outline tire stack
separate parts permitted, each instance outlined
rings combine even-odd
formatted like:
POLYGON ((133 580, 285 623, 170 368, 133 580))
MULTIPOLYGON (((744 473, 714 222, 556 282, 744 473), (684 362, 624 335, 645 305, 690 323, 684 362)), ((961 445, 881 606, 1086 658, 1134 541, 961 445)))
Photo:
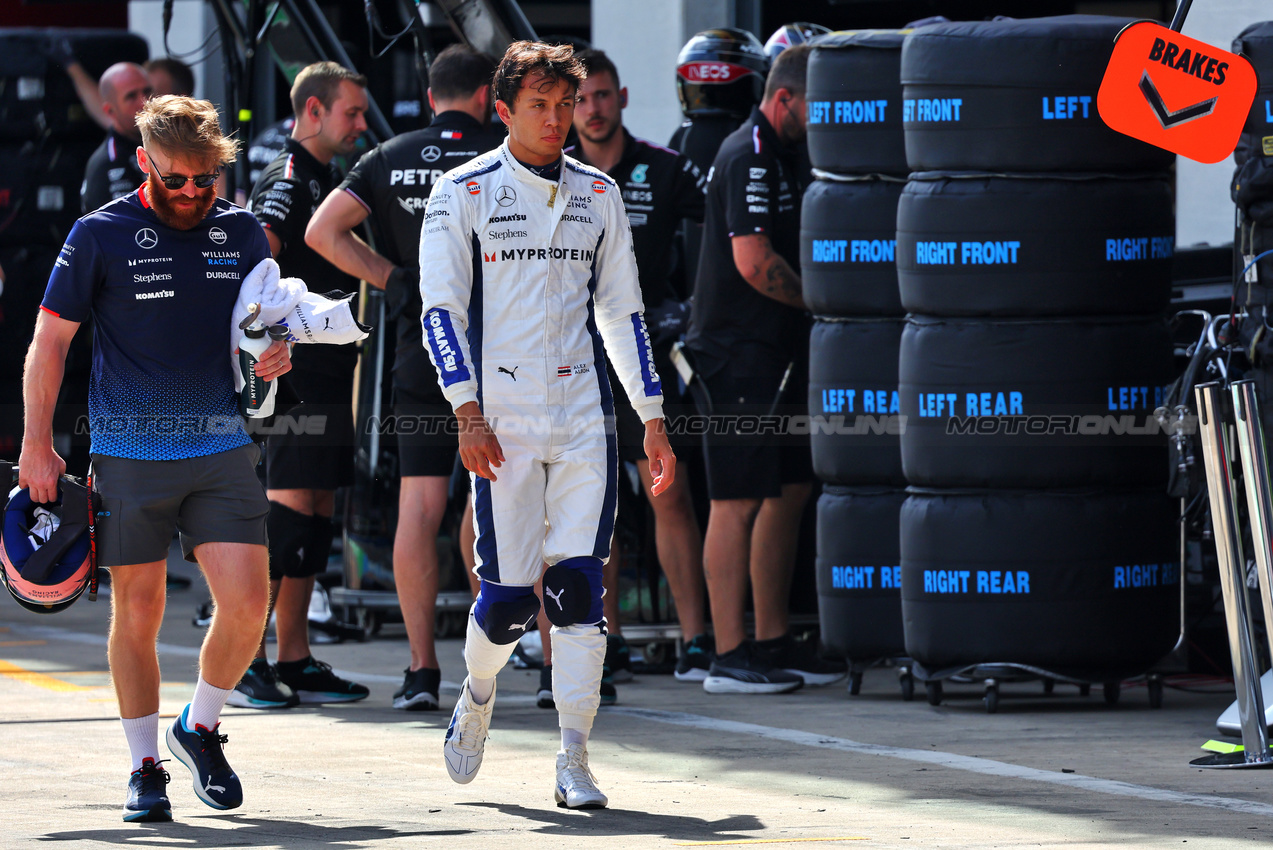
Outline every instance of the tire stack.
MULTIPOLYGON (((897 204, 907 172, 901 124, 900 56, 905 33, 892 30, 833 33, 816 39, 809 61, 807 84, 809 154, 817 178, 802 198, 801 271, 807 305, 816 318, 810 341, 809 410, 814 471, 824 485, 817 506, 817 582, 822 641, 830 652, 850 660, 850 694, 859 692, 863 669, 874 661, 904 655, 899 585, 898 516, 905 494, 900 455, 896 358, 905 315, 898 294, 894 247, 897 204)), ((909 698, 912 682, 903 667, 902 693, 909 698)))
MULTIPOLYGON (((21 376, 23 359, 30 342, 38 307, 61 246, 80 213, 80 188, 88 159, 103 137, 102 131, 86 113, 66 72, 46 54, 51 39, 67 37, 78 60, 95 79, 115 61, 145 62, 149 51, 142 37, 124 31, 20 28, 0 28, 0 266, 4 271, 0 300, 0 389, 0 457, 17 459, 22 432, 21 376)), ((69 353, 62 397, 82 404, 87 397, 87 378, 91 357, 91 335, 81 332, 69 353)), ((54 431, 69 436, 75 432, 77 411, 63 407, 54 431)), ((72 471, 82 475, 87 465, 86 437, 80 455, 72 471)), ((59 441, 59 451, 67 451, 66 440, 59 441)))
MULTIPOLYGON (((902 50, 903 118, 910 177, 897 207, 897 260, 901 302, 909 314, 900 347, 901 455, 909 494, 900 514, 902 600, 905 646, 936 705, 944 677, 1002 670, 1085 683, 1105 682, 1107 699, 1117 699, 1119 679, 1142 672, 1171 649, 1179 631, 1175 508, 1165 493, 1168 451, 1152 414, 1173 374, 1172 347, 1165 321, 1175 229, 1169 173, 1173 155, 1108 130, 1096 113, 1096 94, 1116 36, 1129 20, 1079 16, 934 24, 909 36, 902 50)), ((993 711, 999 694, 991 672, 987 677, 987 708, 993 711)))

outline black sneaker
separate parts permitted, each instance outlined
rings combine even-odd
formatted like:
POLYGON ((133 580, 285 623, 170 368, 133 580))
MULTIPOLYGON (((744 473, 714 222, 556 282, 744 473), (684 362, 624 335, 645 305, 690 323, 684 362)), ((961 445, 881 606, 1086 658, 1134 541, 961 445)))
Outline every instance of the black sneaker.
POLYGON ((703 682, 704 691, 712 693, 772 694, 789 692, 799 689, 804 683, 801 677, 772 666, 757 650, 754 642, 747 640, 730 652, 716 657, 711 664, 707 675, 703 682))
POLYGON ((300 703, 299 697, 286 685, 279 682, 276 670, 266 659, 254 659, 242 678, 233 690, 227 700, 227 704, 238 707, 261 709, 272 709, 293 707, 300 703))
POLYGON ((170 774, 159 765, 163 763, 150 758, 144 758, 142 767, 132 772, 130 776, 128 798, 124 809, 123 820, 127 822, 166 822, 172 820, 170 801, 166 794, 166 786, 170 780, 170 774))
POLYGON ((604 663, 610 672, 610 681, 615 684, 631 681, 633 677, 630 649, 624 637, 620 635, 608 634, 606 652, 604 663))
POLYGON ((706 633, 694 637, 683 645, 682 652, 678 658, 674 674, 677 680, 689 682, 701 682, 706 679, 713 659, 712 641, 706 633))
POLYGON ((540 668, 539 687, 537 693, 537 706, 542 709, 555 709, 555 704, 552 687, 552 664, 540 668))
POLYGON ((404 672, 404 684, 393 696, 393 708, 403 710, 435 710, 439 709, 440 670, 435 668, 422 668, 413 671, 408 668, 404 672))
POLYGON ((297 695, 301 703, 309 704, 357 701, 366 698, 370 693, 368 687, 344 679, 334 674, 330 665, 310 657, 294 662, 277 662, 276 667, 279 680, 291 688, 297 695))
POLYGON ((756 642, 757 651, 772 666, 798 676, 809 686, 823 686, 843 680, 847 676, 848 666, 844 661, 824 659, 818 656, 815 643, 796 640, 791 634, 780 638, 756 642))
POLYGON ((175 757, 189 768, 192 774, 194 793, 205 803, 211 807, 222 810, 236 808, 242 804, 242 790, 240 781, 225 759, 222 747, 227 741, 227 736, 219 734, 219 722, 211 731, 199 724, 192 732, 186 729, 186 720, 190 708, 188 704, 168 730, 166 738, 169 747, 175 757))

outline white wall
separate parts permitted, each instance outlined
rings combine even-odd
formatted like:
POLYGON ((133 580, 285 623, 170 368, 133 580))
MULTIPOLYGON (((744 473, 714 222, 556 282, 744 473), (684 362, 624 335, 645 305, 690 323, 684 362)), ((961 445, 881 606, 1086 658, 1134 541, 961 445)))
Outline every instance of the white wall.
MULTIPOLYGON (((1222 244, 1233 241, 1234 208, 1228 191, 1234 168, 1232 157, 1212 166, 1177 157, 1177 244, 1182 248, 1198 243, 1222 244)), ((1233 39, 1251 23, 1273 19, 1273 4, 1265 0, 1226 0, 1219 3, 1201 3, 1193 6, 1182 30, 1183 34, 1229 51, 1233 39)))
POLYGON ((636 135, 664 145, 682 121, 675 83, 676 57, 684 43, 695 33, 712 27, 732 25, 732 3, 727 0, 621 0, 592 0, 592 44, 605 51, 618 68, 622 84, 628 88, 629 102, 624 114, 624 125, 636 135))
MULTIPOLYGON (((209 49, 220 43, 216 36, 200 51, 200 46, 212 30, 207 27, 203 0, 175 0, 172 21, 169 31, 168 45, 175 56, 192 65, 195 78, 195 96, 208 97, 205 87, 205 76, 207 69, 203 63, 195 64, 191 61, 206 55, 209 49), (194 56, 181 55, 197 50, 194 56)), ((151 59, 167 56, 163 41, 162 0, 129 0, 129 29, 148 40, 151 59)), ((220 54, 217 50, 211 62, 217 68, 221 67, 220 54)))

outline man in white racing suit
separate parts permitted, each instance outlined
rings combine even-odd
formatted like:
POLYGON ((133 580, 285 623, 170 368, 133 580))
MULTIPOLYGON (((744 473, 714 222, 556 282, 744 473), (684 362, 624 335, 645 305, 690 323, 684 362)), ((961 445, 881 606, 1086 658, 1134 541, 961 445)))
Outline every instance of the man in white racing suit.
POLYGON ((533 589, 542 572, 545 610, 552 623, 553 681, 563 745, 557 756, 555 800, 569 808, 603 808, 608 802, 588 768, 586 743, 597 709, 606 641, 602 602, 602 566, 608 557, 615 518, 618 470, 613 401, 604 358, 608 355, 645 427, 645 446, 657 496, 673 480, 675 461, 663 426, 661 386, 645 326, 629 227, 617 186, 608 176, 561 154, 584 70, 569 48, 520 41, 509 47, 494 77, 496 108, 510 135, 501 147, 453 170, 436 182, 427 207, 420 248, 423 337, 458 421, 460 454, 475 483, 476 569, 482 585, 469 617, 465 648, 468 673, 443 744, 447 768, 455 782, 470 783, 480 767, 494 700, 495 679, 521 635, 534 628, 540 602, 533 589))

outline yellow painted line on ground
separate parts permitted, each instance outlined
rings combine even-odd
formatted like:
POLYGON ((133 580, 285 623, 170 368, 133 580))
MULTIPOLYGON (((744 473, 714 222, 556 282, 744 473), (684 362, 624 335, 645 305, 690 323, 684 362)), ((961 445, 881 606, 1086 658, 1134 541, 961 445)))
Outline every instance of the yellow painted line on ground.
POLYGON ((48 641, 42 640, 15 640, 11 641, 0 641, 0 648, 10 647, 35 646, 46 645, 48 641))
POLYGON ((0 674, 32 685, 54 691, 64 692, 88 690, 90 688, 63 681, 46 674, 26 669, 6 661, 0 660, 0 674))
POLYGON ((718 846, 741 845, 774 844, 810 842, 855 841, 870 839, 864 837, 830 837, 826 838, 796 838, 774 839, 753 839, 705 841, 675 842, 675 846, 718 846))

